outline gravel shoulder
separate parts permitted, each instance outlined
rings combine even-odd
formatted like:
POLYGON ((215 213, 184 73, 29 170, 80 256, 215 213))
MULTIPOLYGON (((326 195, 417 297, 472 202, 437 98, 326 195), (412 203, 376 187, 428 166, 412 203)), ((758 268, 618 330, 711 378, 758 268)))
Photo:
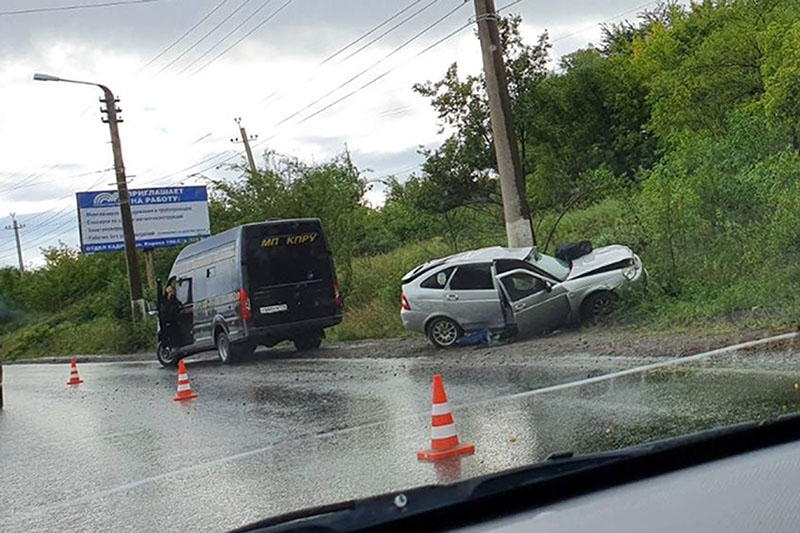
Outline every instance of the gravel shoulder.
MULTIPOLYGON (((433 347, 422 336, 403 339, 390 339, 331 344, 320 350, 320 356, 336 358, 398 358, 421 357, 457 357, 472 358, 479 356, 508 358, 551 357, 576 355, 591 356, 656 357, 674 358, 691 355, 739 343, 784 333, 791 330, 750 329, 722 332, 656 332, 639 329, 612 327, 596 327, 559 331, 543 337, 522 339, 499 346, 467 346, 441 350, 433 347)), ((285 357, 305 356, 286 350, 285 357)))
MULTIPOLYGON (((542 337, 522 339, 499 346, 466 346, 442 350, 434 348, 421 336, 398 339, 382 339, 341 342, 331 341, 315 352, 297 352, 288 344, 257 352, 256 359, 296 359, 314 357, 341 359, 365 359, 432 357, 465 358, 465 362, 476 357, 499 357, 508 361, 533 357, 552 357, 576 355, 606 357, 612 356, 633 357, 682 357, 738 343, 762 338, 783 333, 789 330, 748 329, 720 332, 688 331, 653 331, 636 328, 610 327, 596 327, 559 331, 542 337)), ((74 355, 78 363, 132 361, 155 361, 155 354, 147 353, 119 355, 74 355)), ((73 356, 56 356, 7 361, 2 364, 58 364, 68 362, 73 356)), ((785 344, 775 344, 775 349, 785 348, 785 344)))

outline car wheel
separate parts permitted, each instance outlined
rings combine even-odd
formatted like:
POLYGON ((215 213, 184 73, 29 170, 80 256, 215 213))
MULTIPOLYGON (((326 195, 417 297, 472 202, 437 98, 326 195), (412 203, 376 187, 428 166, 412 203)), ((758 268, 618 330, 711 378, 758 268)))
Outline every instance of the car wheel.
POLYGON ((217 334, 216 339, 216 347, 220 361, 224 364, 230 364, 234 358, 233 350, 228 335, 224 330, 220 330, 217 334))
POLYGON ((584 301, 581 307, 581 317, 583 322, 589 324, 596 324, 611 313, 613 306, 613 294, 609 291, 599 291, 592 294, 588 297, 584 301))
POLYGON ((321 344, 322 338, 321 334, 316 332, 312 332, 303 337, 299 337, 292 340, 297 351, 305 351, 314 350, 319 348, 321 344))
POLYGON ((439 317, 432 320, 427 329, 427 335, 429 340, 438 348, 447 348, 453 346, 456 342, 463 334, 461 327, 454 321, 445 317, 439 317))
POLYGON ((171 349, 165 342, 159 342, 157 349, 157 357, 160 364, 164 367, 172 367, 176 365, 179 358, 175 350, 171 349))

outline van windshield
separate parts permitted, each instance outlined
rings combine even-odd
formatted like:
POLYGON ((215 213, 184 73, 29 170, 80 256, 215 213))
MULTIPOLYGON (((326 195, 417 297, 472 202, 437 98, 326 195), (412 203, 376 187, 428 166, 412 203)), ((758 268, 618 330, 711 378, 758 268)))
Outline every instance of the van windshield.
POLYGON ((300 224, 290 226, 280 225, 269 225, 245 228, 245 260, 250 288, 253 289, 311 281, 332 281, 333 277, 330 255, 324 236, 319 225, 300 224))

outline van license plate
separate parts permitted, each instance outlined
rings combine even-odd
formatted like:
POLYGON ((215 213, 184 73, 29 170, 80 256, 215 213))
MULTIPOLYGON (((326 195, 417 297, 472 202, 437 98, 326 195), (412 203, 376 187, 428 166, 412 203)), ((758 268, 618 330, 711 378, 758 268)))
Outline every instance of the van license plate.
POLYGON ((269 314, 273 313, 282 312, 288 310, 288 304, 277 304, 279 305, 264 306, 259 308, 262 314, 269 314))

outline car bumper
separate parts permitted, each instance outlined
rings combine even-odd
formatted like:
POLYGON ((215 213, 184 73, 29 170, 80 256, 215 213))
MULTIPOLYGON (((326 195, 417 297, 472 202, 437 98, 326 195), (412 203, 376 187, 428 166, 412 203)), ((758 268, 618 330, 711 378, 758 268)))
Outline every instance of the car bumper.
POLYGON ((246 324, 245 337, 249 340, 254 340, 258 342, 266 344, 279 342, 282 340, 291 339, 296 336, 308 333, 309 331, 320 330, 337 325, 342 322, 342 315, 338 314, 333 316, 313 319, 285 324, 258 327, 250 324, 246 324))
POLYGON ((430 313, 410 310, 401 310, 401 319, 404 327, 408 330, 421 333, 425 333, 425 322, 430 313))

